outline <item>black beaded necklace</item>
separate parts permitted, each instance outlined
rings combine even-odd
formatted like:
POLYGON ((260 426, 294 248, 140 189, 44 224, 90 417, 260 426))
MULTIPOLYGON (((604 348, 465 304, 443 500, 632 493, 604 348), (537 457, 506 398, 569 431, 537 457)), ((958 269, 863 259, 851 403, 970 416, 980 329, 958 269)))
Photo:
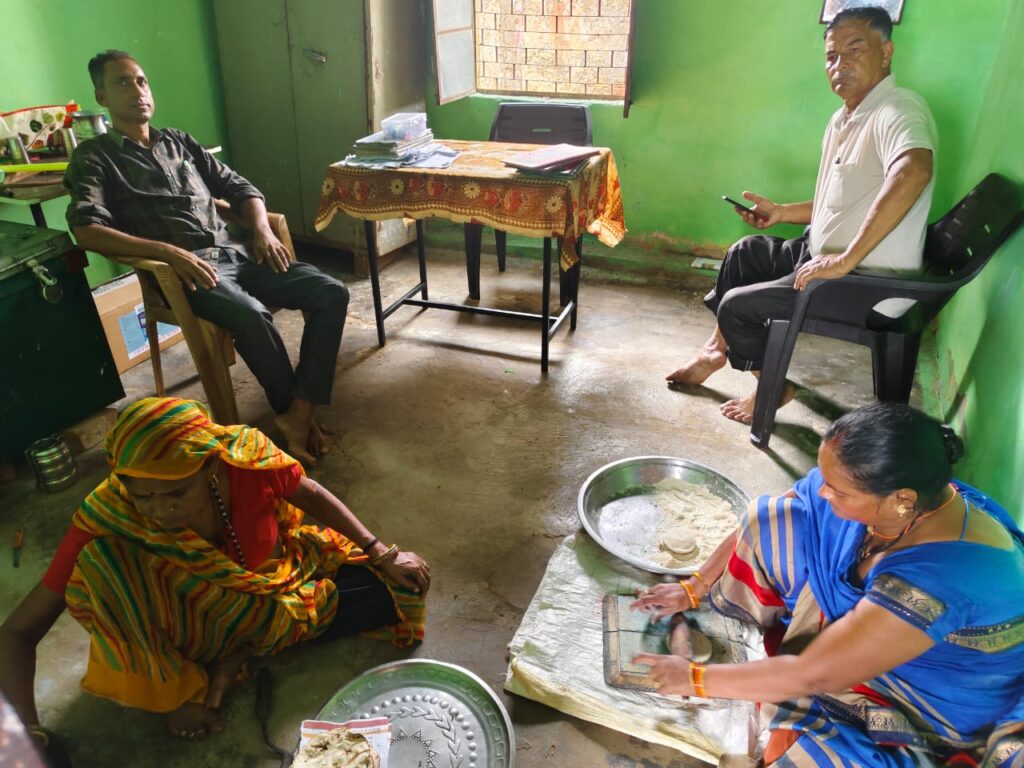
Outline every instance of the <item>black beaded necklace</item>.
POLYGON ((239 559, 239 563, 243 569, 248 570, 247 563, 239 541, 228 514, 226 508, 219 490, 219 483, 216 475, 211 475, 209 479, 209 486, 211 495, 218 510, 225 530, 227 535, 234 547, 239 559))

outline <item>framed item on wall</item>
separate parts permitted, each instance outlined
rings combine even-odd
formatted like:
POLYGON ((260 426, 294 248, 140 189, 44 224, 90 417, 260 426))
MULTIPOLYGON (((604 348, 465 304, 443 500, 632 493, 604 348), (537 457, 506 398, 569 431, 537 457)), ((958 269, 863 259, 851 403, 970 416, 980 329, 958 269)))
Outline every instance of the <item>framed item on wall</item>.
POLYGON ((881 7, 888 11, 894 24, 900 23, 905 0, 823 0, 820 22, 824 24, 831 22, 835 15, 844 10, 861 7, 870 6, 881 7))

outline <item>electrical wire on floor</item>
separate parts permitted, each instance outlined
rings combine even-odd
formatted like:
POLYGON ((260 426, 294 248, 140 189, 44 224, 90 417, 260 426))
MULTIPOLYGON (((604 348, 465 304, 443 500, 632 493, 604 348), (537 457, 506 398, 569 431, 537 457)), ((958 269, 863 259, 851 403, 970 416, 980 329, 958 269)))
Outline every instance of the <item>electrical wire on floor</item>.
POLYGON ((268 723, 272 709, 273 699, 273 683, 269 667, 262 666, 256 674, 255 716, 259 724, 263 741, 267 748, 281 757, 280 768, 289 768, 292 761, 292 753, 284 749, 271 740, 268 733, 268 723))

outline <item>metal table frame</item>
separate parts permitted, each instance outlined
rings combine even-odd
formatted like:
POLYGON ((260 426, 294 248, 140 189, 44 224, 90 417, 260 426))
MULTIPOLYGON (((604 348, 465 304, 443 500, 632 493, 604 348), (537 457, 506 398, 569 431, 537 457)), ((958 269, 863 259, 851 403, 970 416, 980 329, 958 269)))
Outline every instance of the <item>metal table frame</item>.
MULTIPOLYGON (((424 237, 424 221, 417 218, 416 223, 419 282, 387 307, 382 306, 374 221, 364 219, 364 225, 379 347, 386 344, 384 320, 403 306, 438 309, 537 322, 541 324, 541 371, 546 374, 548 370, 550 340, 568 317, 570 331, 575 331, 577 320, 582 236, 576 242, 577 263, 565 275, 561 291, 562 309, 553 316, 550 310, 550 291, 552 260, 551 238, 544 238, 543 259, 542 307, 540 313, 534 313, 429 300, 424 237)), ((470 298, 480 299, 479 278, 479 266, 483 224, 465 224, 465 236, 467 259, 467 275, 470 298)))

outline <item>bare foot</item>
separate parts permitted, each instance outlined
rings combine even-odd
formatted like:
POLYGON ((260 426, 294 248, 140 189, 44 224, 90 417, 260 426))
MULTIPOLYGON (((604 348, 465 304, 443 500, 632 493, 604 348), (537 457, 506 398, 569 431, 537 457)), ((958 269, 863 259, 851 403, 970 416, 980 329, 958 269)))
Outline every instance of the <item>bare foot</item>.
POLYGON ((170 732, 174 736, 188 740, 195 741, 203 740, 215 733, 220 733, 224 728, 219 712, 201 704, 193 702, 188 702, 165 716, 165 721, 170 732))
POLYGON ((208 668, 209 683, 205 703, 206 708, 217 710, 223 704, 225 696, 234 683, 243 682, 247 677, 246 660, 250 654, 249 649, 241 649, 212 664, 208 668))
POLYGON ((666 380, 671 384, 697 385, 703 383, 711 374, 725 366, 727 358, 724 352, 718 349, 710 349, 705 347, 693 358, 682 367, 667 376, 666 380))
POLYGON ((328 453, 332 446, 332 441, 327 437, 331 433, 320 425, 315 420, 310 423, 307 443, 308 451, 316 456, 320 456, 328 453))
MULTIPOLYGON (((727 418, 747 425, 751 424, 756 398, 756 390, 745 397, 728 400, 720 406, 720 411, 727 418)), ((797 391, 795 385, 787 380, 782 394, 779 401, 779 408, 783 407, 795 397, 797 391)))
POLYGON ((309 451, 308 446, 311 432, 308 424, 302 424, 288 414, 283 414, 275 417, 275 423, 282 434, 284 444, 289 454, 304 465, 315 466, 317 462, 315 456, 309 451))

